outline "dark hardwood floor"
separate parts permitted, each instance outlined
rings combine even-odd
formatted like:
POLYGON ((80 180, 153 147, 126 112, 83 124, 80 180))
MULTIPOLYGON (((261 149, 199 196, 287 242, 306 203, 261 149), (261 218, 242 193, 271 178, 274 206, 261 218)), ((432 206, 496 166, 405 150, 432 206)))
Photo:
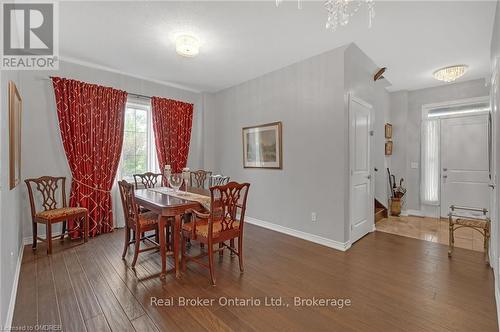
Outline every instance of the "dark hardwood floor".
POLYGON ((498 331, 494 292, 494 280, 492 270, 486 267, 481 253, 457 248, 452 259, 448 259, 446 246, 434 243, 377 232, 367 235, 345 253, 248 224, 245 237, 245 273, 240 276, 237 258, 231 258, 226 251, 222 260, 217 259, 217 287, 211 287, 206 269, 191 264, 181 280, 176 280, 171 273, 163 282, 156 275, 160 270, 159 253, 146 253, 139 256, 136 272, 129 268, 131 249, 126 262, 120 259, 124 235, 122 229, 93 239, 84 245, 78 245, 67 240, 63 245, 55 241, 52 256, 48 258, 42 243, 35 254, 29 246, 25 248, 13 321, 13 326, 51 325, 66 331, 269 331, 498 331), (258 306, 225 306, 218 303, 218 297, 261 300, 265 297, 281 297, 289 306, 274 307, 258 306), (192 298, 216 299, 213 306, 199 307, 159 306, 151 305, 151 297, 177 300, 181 297, 192 298), (337 298, 350 299, 352 305, 342 307, 306 307, 294 306, 293 297, 312 298, 337 298))

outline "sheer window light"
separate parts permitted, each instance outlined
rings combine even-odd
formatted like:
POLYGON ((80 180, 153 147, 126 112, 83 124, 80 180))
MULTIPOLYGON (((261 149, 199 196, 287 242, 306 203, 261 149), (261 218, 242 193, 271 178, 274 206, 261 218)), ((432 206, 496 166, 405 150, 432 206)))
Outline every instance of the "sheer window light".
POLYGON ((422 165, 421 169, 422 173, 421 198, 423 203, 430 204, 439 204, 440 176, 439 146, 440 144, 440 123, 438 119, 428 119, 423 121, 422 126, 422 165))

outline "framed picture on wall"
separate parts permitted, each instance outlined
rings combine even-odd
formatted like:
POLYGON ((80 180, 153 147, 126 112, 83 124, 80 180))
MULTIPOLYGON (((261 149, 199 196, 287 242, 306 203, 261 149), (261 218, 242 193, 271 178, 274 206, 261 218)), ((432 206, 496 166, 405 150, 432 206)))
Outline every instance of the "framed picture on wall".
POLYGON ((20 95, 14 82, 9 81, 9 154, 9 186, 11 190, 15 188, 20 181, 21 175, 21 130, 22 108, 22 100, 20 95))
POLYGON ((275 122, 251 127, 246 127, 242 129, 243 145, 243 164, 244 168, 265 168, 282 169, 282 122, 275 122))
POLYGON ((385 138, 387 139, 391 139, 392 137, 392 125, 388 123, 386 123, 385 126, 385 138))
POLYGON ((387 141, 385 144, 385 155, 387 156, 392 155, 393 149, 393 142, 391 141, 387 141))

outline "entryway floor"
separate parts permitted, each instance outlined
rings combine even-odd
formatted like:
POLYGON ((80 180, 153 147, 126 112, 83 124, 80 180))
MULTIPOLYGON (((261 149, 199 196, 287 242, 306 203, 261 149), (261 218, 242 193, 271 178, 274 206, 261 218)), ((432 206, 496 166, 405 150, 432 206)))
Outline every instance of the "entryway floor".
MULTIPOLYGON (((376 228, 378 231, 414 238, 448 245, 449 241, 448 220, 444 219, 410 216, 403 216, 399 217, 391 217, 383 219, 376 223, 376 228)), ((455 246, 466 249, 483 252, 483 236, 478 232, 469 228, 462 228, 455 231, 455 246)))

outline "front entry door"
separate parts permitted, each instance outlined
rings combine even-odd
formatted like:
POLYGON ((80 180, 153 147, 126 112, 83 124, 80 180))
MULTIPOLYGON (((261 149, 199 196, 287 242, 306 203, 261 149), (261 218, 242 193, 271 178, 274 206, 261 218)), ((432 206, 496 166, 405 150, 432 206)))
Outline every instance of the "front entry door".
POLYGON ((350 235, 351 244, 373 230, 374 222, 374 204, 370 155, 371 127, 371 113, 372 107, 359 99, 351 97, 349 105, 349 124, 350 166, 350 235))
POLYGON ((489 135, 489 114, 450 118, 441 119, 441 216, 448 215, 450 204, 490 209, 490 184, 489 135))

